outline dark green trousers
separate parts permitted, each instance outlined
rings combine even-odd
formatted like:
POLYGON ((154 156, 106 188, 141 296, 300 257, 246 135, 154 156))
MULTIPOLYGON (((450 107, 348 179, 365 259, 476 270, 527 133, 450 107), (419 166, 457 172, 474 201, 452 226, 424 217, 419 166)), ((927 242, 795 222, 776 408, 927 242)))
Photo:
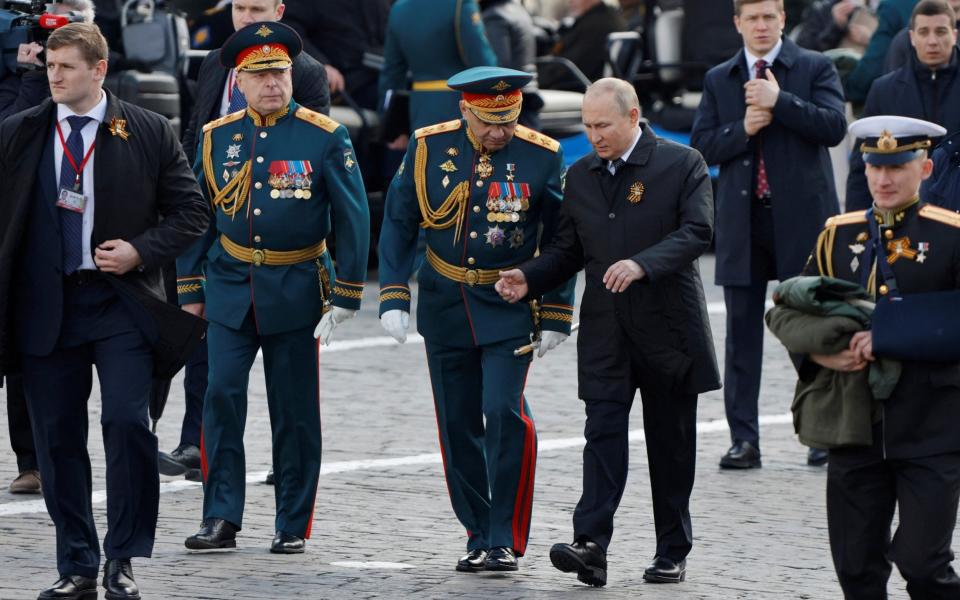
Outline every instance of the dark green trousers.
POLYGON ((239 331, 211 322, 208 329, 209 369, 208 387, 204 402, 201 445, 204 477, 204 518, 222 518, 241 528, 245 496, 246 476, 243 437, 246 417, 249 373, 258 351, 262 349, 271 426, 275 477, 276 530, 309 539, 321 462, 321 441, 318 346, 311 327, 274 335, 259 335, 249 314, 239 331))
POLYGON ((529 342, 528 338, 517 338, 503 342, 472 348, 455 348, 427 341, 426 350, 433 391, 446 479, 454 512, 468 532, 468 550, 510 546, 519 556, 525 553, 530 526, 537 448, 536 432, 532 415, 523 394, 530 357, 513 357, 513 350, 529 342))

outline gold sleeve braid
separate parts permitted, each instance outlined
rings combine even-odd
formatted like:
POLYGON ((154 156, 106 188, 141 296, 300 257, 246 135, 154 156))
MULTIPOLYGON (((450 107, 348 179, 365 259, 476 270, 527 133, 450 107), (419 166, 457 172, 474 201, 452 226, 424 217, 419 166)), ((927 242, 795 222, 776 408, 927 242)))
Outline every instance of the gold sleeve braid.
POLYGON ((427 192, 427 176, 426 171, 428 155, 426 140, 420 139, 416 150, 414 175, 416 192, 422 219, 420 226, 425 229, 429 228, 441 230, 449 228, 456 225, 454 244, 459 240, 463 220, 470 194, 469 181, 463 181, 457 184, 439 208, 435 210, 431 208, 427 192))
POLYGON ((220 207, 227 216, 234 217, 244 204, 250 190, 251 161, 246 161, 236 176, 231 179, 222 189, 218 189, 216 183, 216 174, 213 168, 212 149, 212 129, 204 131, 203 154, 203 165, 205 178, 214 208, 220 207))

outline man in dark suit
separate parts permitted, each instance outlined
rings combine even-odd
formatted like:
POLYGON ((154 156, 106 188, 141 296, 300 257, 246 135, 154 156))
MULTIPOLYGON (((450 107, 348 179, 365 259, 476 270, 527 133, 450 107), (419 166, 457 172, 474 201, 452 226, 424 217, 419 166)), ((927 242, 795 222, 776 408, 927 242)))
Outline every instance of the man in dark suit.
POLYGON ((613 518, 627 482, 629 414, 637 388, 641 393, 652 491, 657 545, 654 559, 643 579, 654 582, 681 582, 685 576, 685 559, 693 545, 689 501, 694 481, 697 395, 721 387, 697 260, 708 247, 712 236, 713 208, 710 179, 703 159, 691 149, 659 138, 648 126, 639 124, 639 103, 633 86, 618 79, 602 79, 588 89, 583 104, 583 121, 595 151, 576 162, 567 173, 565 194, 556 235, 538 257, 502 274, 496 290, 510 303, 544 293, 585 269, 586 287, 582 301, 578 356, 579 395, 586 408, 583 493, 574 513, 574 543, 554 545, 549 555, 554 566, 565 572, 577 571, 579 581, 599 587, 606 583, 606 552, 613 533, 613 518))
MULTIPOLYGON (((949 135, 960 131, 960 78, 958 74, 960 52, 957 48, 956 14, 946 0, 923 0, 914 7, 909 30, 913 53, 907 65, 874 81, 867 96, 863 116, 892 115, 915 118, 935 123, 945 128, 949 135)), ((865 210, 871 206, 872 200, 867 183, 863 153, 859 150, 862 140, 857 140, 850 156, 850 170, 847 181, 845 211, 865 210)))
POLYGON ((170 125, 162 117, 119 100, 101 89, 107 66, 108 45, 96 25, 76 22, 54 31, 47 42, 47 68, 53 99, 7 119, 0 128, 0 224, 0 376, 22 367, 47 509, 56 527, 59 580, 39 598, 95 599, 101 550, 91 507, 91 467, 87 451, 87 404, 92 384, 92 367, 96 365, 102 398, 101 419, 106 458, 108 532, 103 543, 106 560, 103 581, 109 599, 140 598, 130 563, 131 557, 149 557, 153 548, 159 497, 156 438, 148 428, 147 412, 153 373, 169 373, 171 356, 186 339, 170 340, 170 331, 197 320, 163 301, 162 267, 203 234, 209 218, 200 190, 170 125))
MULTIPOLYGON (((227 114, 246 108, 246 101, 236 84, 235 71, 221 65, 219 49, 210 52, 204 59, 199 72, 196 102, 190 121, 182 135, 183 148, 191 165, 195 163, 203 125, 227 114)), ((167 475, 186 474, 187 478, 199 480, 200 468, 200 427, 203 401, 207 385, 207 347, 205 341, 186 364, 184 384, 186 404, 179 445, 172 452, 160 454, 160 470, 167 475)), ((292 73, 294 98, 304 107, 329 115, 330 97, 327 85, 327 77, 322 65, 304 52, 295 59, 292 73)), ((234 0, 231 8, 234 28, 238 30, 251 23, 265 21, 279 21, 283 15, 285 6, 281 0, 234 0)), ((178 286, 190 285, 190 281, 178 281, 178 286)), ((169 300, 176 305, 177 300, 175 296, 169 300)), ((268 477, 268 483, 272 483, 272 477, 268 477)))
MULTIPOLYGON (((828 148, 839 143, 845 135, 844 100, 838 76, 828 58, 800 48, 793 42, 781 36, 785 18, 782 0, 736 0, 734 20, 746 46, 729 60, 710 70, 705 78, 703 95, 691 136, 691 145, 701 151, 708 164, 721 166, 716 208, 716 283, 723 286, 727 315, 724 386, 726 415, 731 430, 732 446, 720 461, 723 468, 755 468, 761 466, 758 413, 766 290, 769 279, 786 279, 798 274, 824 220, 839 211, 828 148)), ((823 464, 827 456, 818 450, 808 457, 810 464, 823 464)))

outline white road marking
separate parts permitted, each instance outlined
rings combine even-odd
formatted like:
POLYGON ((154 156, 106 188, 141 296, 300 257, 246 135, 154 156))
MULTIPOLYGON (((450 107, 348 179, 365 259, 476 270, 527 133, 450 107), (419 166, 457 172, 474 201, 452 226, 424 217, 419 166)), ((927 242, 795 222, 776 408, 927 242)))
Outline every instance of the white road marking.
MULTIPOLYGON (((322 464, 321 475, 331 475, 366 470, 389 469, 415 465, 440 464, 442 460, 440 453, 425 453, 391 458, 327 462, 322 464)), ((45 513, 46 509, 43 499, 0 504, 0 517, 30 514, 45 513)), ((582 437, 541 440, 538 445, 539 454, 549 452, 582 447, 585 441, 582 437)), ((201 487, 201 483, 182 480, 161 482, 160 493, 172 493, 201 487)), ((727 432, 727 424, 725 420, 719 419, 697 423, 698 434, 727 432)), ((792 414, 760 416, 760 424, 766 426, 792 424, 792 414)), ((262 483, 268 471, 247 472, 246 483, 262 483)), ((92 504, 106 503, 106 490, 97 490, 92 493, 92 504)), ((630 432, 630 439, 634 444, 645 440, 645 434, 641 428, 630 432)))

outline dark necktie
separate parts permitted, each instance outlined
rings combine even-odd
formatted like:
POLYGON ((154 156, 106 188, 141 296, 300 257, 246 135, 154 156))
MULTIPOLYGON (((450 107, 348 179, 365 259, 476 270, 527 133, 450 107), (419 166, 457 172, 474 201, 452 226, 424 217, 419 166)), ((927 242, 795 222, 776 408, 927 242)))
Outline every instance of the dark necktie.
POLYGON ((240 90, 237 84, 235 75, 230 75, 233 81, 233 85, 231 89, 229 101, 228 113, 232 113, 247 108, 247 102, 244 95, 240 90))
MULTIPOLYGON (((770 196, 771 192, 767 176, 762 150, 762 140, 760 136, 762 132, 758 132, 756 136, 756 184, 755 193, 758 198, 766 198, 770 196)), ((756 76, 759 79, 765 78, 765 71, 767 64, 765 60, 761 59, 755 63, 756 76)))
MULTIPOLYGON (((82 244, 83 214, 62 208, 59 210, 61 227, 63 271, 67 276, 76 271, 82 263, 82 244)), ((66 148, 79 168, 84 158, 85 150, 81 131, 86 124, 92 120, 90 117, 72 116, 66 118, 70 126, 70 133, 66 142, 66 148)), ((82 193, 83 189, 83 180, 82 173, 77 180, 78 175, 65 150, 61 162, 59 183, 60 189, 67 189, 82 193)))
POLYGON ((625 162, 622 158, 618 158, 610 163, 613 168, 613 172, 612 175, 615 175, 625 163, 625 162))

